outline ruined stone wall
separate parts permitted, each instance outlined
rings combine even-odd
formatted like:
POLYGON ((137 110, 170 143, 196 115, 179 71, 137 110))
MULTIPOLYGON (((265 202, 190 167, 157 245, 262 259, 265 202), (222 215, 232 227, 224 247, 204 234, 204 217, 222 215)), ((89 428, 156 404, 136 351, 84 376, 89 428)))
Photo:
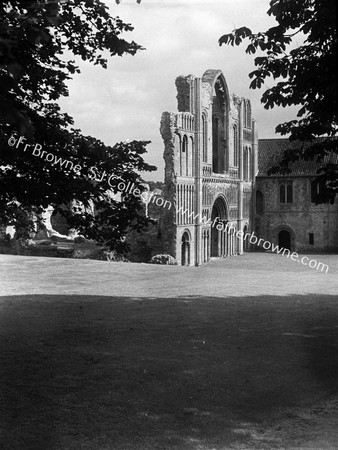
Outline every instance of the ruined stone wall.
POLYGON ((194 101, 194 81, 195 77, 192 75, 187 76, 178 76, 175 82, 177 90, 177 94, 178 110, 180 112, 187 112, 194 113, 195 108, 194 101))
POLYGON ((176 258, 176 207, 177 203, 176 198, 176 175, 179 165, 179 140, 178 136, 175 132, 176 128, 176 114, 167 112, 163 112, 162 116, 160 130, 164 143, 164 152, 163 156, 165 161, 165 180, 163 192, 164 199, 169 201, 172 205, 170 209, 164 208, 160 219, 161 237, 166 254, 167 253, 176 258))
MULTIPOLYGON (((160 129, 164 144, 165 178, 164 197, 172 203, 172 210, 163 211, 160 221, 162 234, 161 238, 168 253, 175 257, 179 263, 185 259, 184 241, 189 240, 190 264, 199 264, 207 261, 210 257, 211 235, 211 225, 204 222, 210 219, 215 202, 222 202, 222 220, 228 220, 236 229, 242 229, 252 220, 252 201, 254 156, 255 148, 254 140, 258 138, 251 125, 251 110, 250 123, 246 121, 246 131, 243 130, 243 99, 234 95, 230 95, 222 72, 218 70, 207 70, 201 79, 190 75, 186 77, 181 76, 176 79, 178 109, 177 113, 164 112, 162 116, 160 129), (250 177, 243 182, 243 143, 250 148, 250 177), (176 211, 180 208, 187 212, 187 216, 176 211)), ((241 242, 231 246, 230 255, 235 251, 241 253, 243 246, 241 242)), ((222 237, 221 247, 227 238, 222 237)), ((250 103, 245 99, 245 105, 250 103)))

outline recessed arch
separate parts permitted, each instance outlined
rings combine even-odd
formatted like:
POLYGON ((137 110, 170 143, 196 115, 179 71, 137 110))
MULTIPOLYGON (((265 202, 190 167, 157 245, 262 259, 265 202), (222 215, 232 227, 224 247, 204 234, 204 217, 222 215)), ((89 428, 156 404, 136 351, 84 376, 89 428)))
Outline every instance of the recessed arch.
POLYGON ((212 207, 211 214, 211 256, 214 257, 226 256, 228 254, 227 243, 227 233, 228 209, 226 199, 221 195, 219 195, 214 202, 212 207))
POLYGON ((207 142, 207 117, 204 111, 202 114, 202 161, 206 163, 208 162, 207 142))
POLYGON ((181 242, 181 265, 184 266, 188 266, 190 265, 190 261, 191 255, 190 256, 191 248, 191 238, 190 234, 188 230, 185 230, 182 235, 181 242))
POLYGON ((242 109, 243 125, 246 128, 251 128, 252 124, 251 125, 252 120, 251 109, 251 105, 250 100, 246 99, 243 99, 242 105, 242 109))
POLYGON ((234 124, 233 127, 232 132, 233 130, 233 165, 236 167, 238 167, 238 160, 239 148, 238 129, 237 124, 234 124))
POLYGON ((189 138, 190 155, 189 156, 189 166, 188 175, 190 176, 194 176, 195 174, 194 166, 195 164, 195 152, 194 139, 191 135, 189 138))
POLYGON ((281 225, 276 228, 275 227, 274 234, 275 242, 277 242, 280 249, 281 248, 286 249, 290 251, 291 252, 294 250, 295 246, 295 234, 293 229, 289 226, 285 224, 281 224, 281 225))
POLYGON ((202 78, 203 83, 207 83, 210 85, 212 94, 212 169, 214 173, 223 173, 228 169, 229 163, 229 119, 230 99, 228 87, 222 72, 218 70, 207 70, 204 74, 202 78))
POLYGON ((189 158, 188 143, 188 139, 187 135, 184 135, 182 141, 181 161, 181 175, 183 176, 187 176, 188 174, 189 158))

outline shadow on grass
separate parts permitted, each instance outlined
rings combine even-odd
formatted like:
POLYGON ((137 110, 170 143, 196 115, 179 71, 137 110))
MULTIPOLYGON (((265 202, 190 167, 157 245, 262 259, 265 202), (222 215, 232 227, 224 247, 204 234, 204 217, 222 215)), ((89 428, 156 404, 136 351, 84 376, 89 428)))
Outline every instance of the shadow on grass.
POLYGON ((0 441, 2 449, 98 449, 138 450, 153 449, 222 449, 242 444, 246 448, 280 448, 278 441, 254 441, 258 431, 276 424, 293 408, 308 408, 338 393, 337 341, 338 337, 338 305, 334 296, 270 296, 231 298, 184 297, 172 299, 155 299, 89 296, 27 295, 23 296, 0 297, 0 441))

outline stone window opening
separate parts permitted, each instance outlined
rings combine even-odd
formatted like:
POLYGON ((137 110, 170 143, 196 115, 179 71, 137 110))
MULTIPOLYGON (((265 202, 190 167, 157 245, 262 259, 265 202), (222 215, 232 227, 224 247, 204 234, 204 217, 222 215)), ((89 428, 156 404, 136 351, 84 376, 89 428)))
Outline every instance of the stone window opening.
POLYGON ((315 204, 319 202, 320 197, 323 193, 325 191, 326 185, 324 180, 317 181, 316 179, 311 182, 311 203, 315 203, 315 204))
POLYGON ((238 166, 238 132, 237 125, 234 125, 233 128, 233 162, 234 166, 238 166))
POLYGON ((183 150, 182 147, 182 139, 180 134, 178 134, 179 146, 179 155, 180 159, 179 164, 179 173, 181 177, 182 175, 182 164, 183 166, 182 155, 183 150))
POLYGON ((194 162, 195 154, 194 141, 193 137, 190 137, 189 142, 190 140, 191 156, 189 164, 190 168, 189 174, 190 176, 194 176, 195 175, 194 162))
POLYGON ((286 187, 287 193, 287 203, 293 203, 293 189, 291 184, 287 184, 287 189, 286 187))
POLYGON ((314 233, 309 233, 309 245, 314 245, 314 233))
POLYGON ((292 184, 293 183, 289 182, 285 184, 281 184, 279 188, 279 200, 281 204, 289 203, 289 204, 293 203, 293 189, 292 184))
POLYGON ((243 180, 246 181, 250 181, 251 179, 251 149, 247 147, 245 147, 243 153, 243 180))
POLYGON ((225 116, 226 108, 225 89, 221 78, 218 78, 214 87, 214 94, 212 108, 212 164, 214 173, 224 173, 225 169, 226 155, 226 137, 225 133, 226 129, 226 120, 225 116))
POLYGON ((245 100, 244 103, 243 120, 245 129, 246 128, 251 128, 251 120, 252 122, 251 115, 251 106, 249 101, 245 100))
POLYGON ((252 177, 251 174, 252 169, 251 168, 251 149, 249 148, 247 148, 247 181, 251 181, 252 177))
POLYGON ((188 150, 188 139, 186 135, 183 136, 181 151, 181 170, 180 175, 183 176, 187 176, 188 174, 189 159, 188 150))
POLYGON ((207 163, 208 162, 207 157, 207 122, 205 114, 202 114, 202 154, 203 162, 207 163))
POLYGON ((243 180, 245 181, 247 178, 247 148, 245 147, 243 151, 243 180))

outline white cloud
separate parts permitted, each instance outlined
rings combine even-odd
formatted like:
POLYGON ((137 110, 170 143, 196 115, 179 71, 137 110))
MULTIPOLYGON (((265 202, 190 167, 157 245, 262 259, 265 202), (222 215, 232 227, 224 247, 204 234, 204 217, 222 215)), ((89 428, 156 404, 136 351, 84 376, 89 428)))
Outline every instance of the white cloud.
POLYGON ((134 26, 134 31, 125 34, 125 38, 143 45, 147 49, 136 55, 110 58, 107 70, 80 62, 82 73, 69 82, 70 97, 62 100, 61 107, 74 117, 76 126, 82 129, 84 134, 90 134, 110 145, 128 139, 152 140, 146 160, 159 167, 159 173, 151 178, 163 180, 163 145, 159 130, 162 111, 176 110, 176 99, 175 78, 179 75, 186 75, 192 73, 199 77, 209 68, 219 69, 224 72, 230 91, 250 98, 253 106, 253 114, 257 120, 261 137, 273 137, 275 127, 280 121, 288 120, 288 112, 284 110, 266 112, 260 103, 261 91, 250 91, 248 73, 253 70, 253 58, 245 54, 245 47, 218 46, 218 38, 236 27, 246 25, 256 31, 265 29, 272 25, 272 20, 265 14, 269 7, 269 0, 142 0, 141 4, 137 4, 135 0, 124 0, 118 5, 112 0, 106 0, 112 15, 117 16, 134 26))

